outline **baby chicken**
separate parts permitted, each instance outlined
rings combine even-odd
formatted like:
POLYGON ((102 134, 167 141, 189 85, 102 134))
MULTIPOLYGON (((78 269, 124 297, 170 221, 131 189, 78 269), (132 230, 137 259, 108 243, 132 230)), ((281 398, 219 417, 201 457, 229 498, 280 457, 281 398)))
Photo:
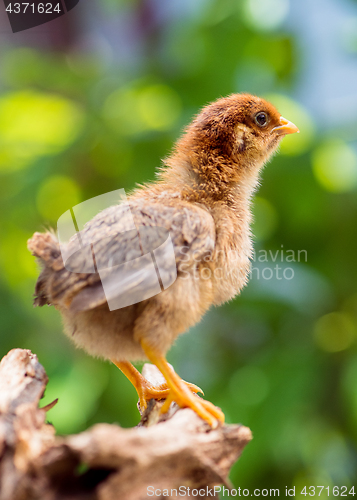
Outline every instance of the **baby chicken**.
MULTIPOLYGON (((76 344, 92 355, 111 360, 130 380, 138 393, 141 409, 146 408, 149 399, 166 399, 161 411, 166 412, 173 400, 181 407, 189 407, 213 427, 224 421, 224 416, 220 409, 195 394, 199 388, 182 380, 165 359, 167 351, 178 336, 199 321, 211 305, 218 305, 233 298, 247 282, 252 252, 250 199, 257 186, 261 169, 275 151, 284 135, 299 132, 295 125, 281 116, 275 107, 261 98, 245 94, 234 94, 209 104, 197 115, 176 144, 154 183, 138 187, 128 198, 126 207, 119 203, 102 211, 86 224, 80 234, 82 248, 91 248, 95 265, 95 272, 90 272, 78 262, 72 273, 65 264, 58 239, 50 232, 43 234, 35 233, 28 243, 28 248, 40 261, 42 270, 36 285, 35 305, 52 304, 62 313, 66 333, 76 344), (160 246, 165 239, 163 231, 170 235, 174 253, 175 276, 170 279, 170 286, 163 286, 164 277, 160 282, 159 293, 150 293, 141 301, 132 300, 122 307, 108 307, 108 301, 115 299, 115 293, 130 297, 143 285, 140 269, 136 268, 137 279, 120 284, 108 295, 103 287, 103 269, 109 276, 114 264, 118 266, 131 262, 160 246), (154 388, 129 361, 148 360, 157 366, 167 383, 154 388), (129 207, 137 231, 131 231, 123 212, 129 207), (93 241, 102 242, 95 250, 92 245, 93 241)), ((73 238, 67 245, 67 250, 74 245, 73 238)))

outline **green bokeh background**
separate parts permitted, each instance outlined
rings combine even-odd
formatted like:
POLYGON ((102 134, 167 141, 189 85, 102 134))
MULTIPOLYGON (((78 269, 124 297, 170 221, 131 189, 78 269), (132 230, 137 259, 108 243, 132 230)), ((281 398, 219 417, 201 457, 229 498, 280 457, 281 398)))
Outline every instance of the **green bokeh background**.
MULTIPOLYGON (((240 422, 252 429, 254 437, 230 476, 234 484, 243 488, 282 488, 296 486, 297 493, 306 485, 357 485, 357 289, 356 229, 357 223, 357 121, 347 128, 326 128, 293 96, 297 94, 304 57, 299 37, 280 22, 287 2, 272 2, 274 15, 266 15, 257 1, 201 0, 188 16, 142 27, 126 44, 129 48, 139 41, 141 49, 125 60, 113 57, 110 62, 100 55, 70 47, 60 49, 42 49, 12 41, 0 48, 0 311, 1 321, 0 356, 15 347, 32 349, 46 369, 50 378, 43 405, 58 397, 60 403, 47 415, 60 434, 77 433, 98 422, 116 422, 127 428, 139 421, 134 388, 112 364, 94 359, 76 349, 62 333, 61 318, 52 307, 32 308, 32 296, 38 269, 25 244, 32 233, 56 225, 57 218, 70 207, 100 194, 124 187, 127 193, 138 183, 154 179, 156 169, 189 119, 206 103, 232 92, 247 91, 268 97, 284 115, 298 125, 302 134, 284 139, 280 152, 263 172, 261 186, 254 202, 255 257, 250 284, 237 299, 208 313, 201 323, 179 339, 168 355, 179 374, 205 389, 205 396, 223 409, 228 423, 240 422)), ((103 18, 140 17, 144 2, 103 0, 95 5, 103 18)), ((160 10, 161 2, 151 2, 151 11, 160 10)), ((357 43, 349 48, 356 61, 357 43)))

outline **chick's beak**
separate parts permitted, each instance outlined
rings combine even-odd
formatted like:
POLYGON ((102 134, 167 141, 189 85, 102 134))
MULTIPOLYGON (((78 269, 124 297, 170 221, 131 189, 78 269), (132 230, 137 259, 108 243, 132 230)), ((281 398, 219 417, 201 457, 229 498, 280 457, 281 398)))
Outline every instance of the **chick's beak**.
POLYGON ((284 135, 289 134, 298 133, 300 132, 297 126, 293 123, 283 117, 280 117, 280 125, 276 126, 271 130, 274 131, 280 135, 284 135))

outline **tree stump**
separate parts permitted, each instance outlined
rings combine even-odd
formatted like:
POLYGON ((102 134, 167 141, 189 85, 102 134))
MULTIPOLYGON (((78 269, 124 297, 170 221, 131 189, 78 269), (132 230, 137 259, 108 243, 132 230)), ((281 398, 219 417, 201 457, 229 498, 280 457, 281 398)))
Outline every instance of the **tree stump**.
MULTIPOLYGON (((161 402, 151 400, 138 426, 132 429, 124 429, 117 425, 99 424, 79 434, 62 437, 56 436, 54 427, 46 422, 46 413, 56 402, 39 409, 39 402, 45 390, 48 380, 46 373, 36 356, 28 350, 12 349, 0 362, 0 500, 140 500, 150 498, 175 498, 181 496, 207 498, 217 498, 218 485, 229 486, 228 476, 230 469, 251 439, 250 429, 240 425, 224 425, 212 430, 191 409, 180 409, 173 404, 167 415, 160 415, 161 402)), ((160 374, 153 365, 144 365, 143 374, 153 382, 161 383, 160 374)))

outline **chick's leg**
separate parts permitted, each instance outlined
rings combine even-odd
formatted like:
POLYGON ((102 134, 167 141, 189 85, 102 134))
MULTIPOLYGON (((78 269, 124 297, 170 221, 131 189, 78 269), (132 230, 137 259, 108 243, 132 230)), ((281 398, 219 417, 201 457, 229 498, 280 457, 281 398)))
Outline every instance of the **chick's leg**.
POLYGON ((141 345, 147 357, 160 371, 166 380, 169 391, 165 402, 161 410, 163 412, 167 412, 172 401, 174 401, 181 407, 188 407, 195 411, 202 419, 209 423, 211 427, 216 427, 218 423, 217 421, 224 423, 224 415, 222 411, 211 403, 198 397, 191 392, 184 381, 178 376, 168 363, 163 355, 145 341, 145 340, 141 340, 141 345))
MULTIPOLYGON (((167 398, 169 394, 170 390, 167 384, 163 384, 159 386, 154 386, 147 380, 141 374, 132 364, 126 361, 119 361, 111 360, 117 366, 133 385, 137 392, 139 397, 139 401, 141 409, 147 409, 147 401, 154 399, 158 400, 167 398)), ((192 384, 184 382, 186 384, 190 391, 197 393, 198 392, 202 392, 200 388, 192 384)))

